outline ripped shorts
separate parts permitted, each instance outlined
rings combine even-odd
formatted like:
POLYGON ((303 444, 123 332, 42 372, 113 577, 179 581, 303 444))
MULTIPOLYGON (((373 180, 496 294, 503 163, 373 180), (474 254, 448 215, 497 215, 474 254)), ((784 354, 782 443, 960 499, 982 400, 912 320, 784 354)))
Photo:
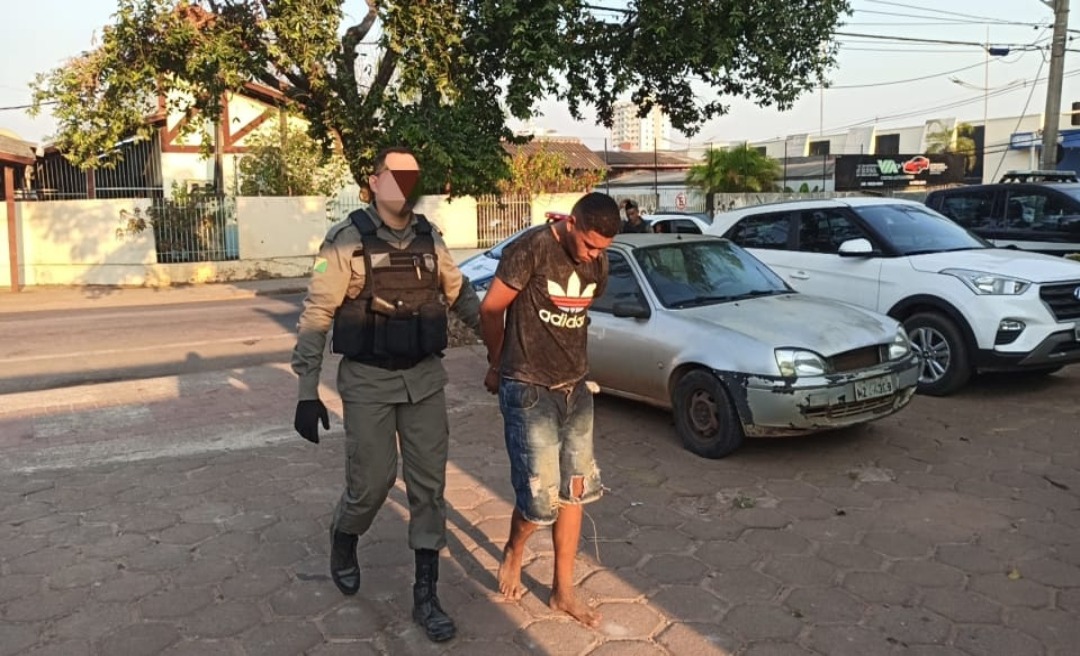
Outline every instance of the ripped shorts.
POLYGON ((584 504, 597 500, 602 494, 600 475, 593 453, 593 398, 583 379, 571 387, 552 389, 503 377, 499 391, 500 408, 504 419, 504 434, 511 467, 511 479, 515 494, 515 507, 525 519, 538 525, 550 525, 556 520, 560 506, 564 504, 584 504), (581 493, 578 497, 573 494, 575 486, 581 493))

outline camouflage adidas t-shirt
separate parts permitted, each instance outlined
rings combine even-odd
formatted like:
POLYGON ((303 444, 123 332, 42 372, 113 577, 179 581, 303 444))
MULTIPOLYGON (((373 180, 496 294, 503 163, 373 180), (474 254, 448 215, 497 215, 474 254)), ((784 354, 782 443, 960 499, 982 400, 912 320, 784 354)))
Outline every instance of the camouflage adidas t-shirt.
POLYGON ((606 253, 591 263, 576 263, 553 234, 552 226, 544 225, 528 231, 504 250, 495 275, 503 282, 520 292, 508 309, 501 365, 502 376, 551 388, 576 383, 588 374, 588 365, 586 352, 588 309, 594 298, 602 294, 606 283, 607 269, 606 253))

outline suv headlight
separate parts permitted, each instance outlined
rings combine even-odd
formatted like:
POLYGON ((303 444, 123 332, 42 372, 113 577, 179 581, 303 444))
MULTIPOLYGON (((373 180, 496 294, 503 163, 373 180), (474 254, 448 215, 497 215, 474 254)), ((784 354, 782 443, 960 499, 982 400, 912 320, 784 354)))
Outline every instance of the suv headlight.
POLYGON ((976 294, 985 295, 1018 295, 1024 293, 1031 285, 1031 281, 991 273, 962 269, 944 269, 940 273, 958 278, 976 294))
POLYGON ((889 361, 902 359, 910 353, 911 347, 909 338, 904 328, 900 326, 895 337, 888 350, 889 361))
POLYGON ((775 349, 775 358, 782 376, 792 378, 803 376, 819 376, 825 374, 826 368, 824 360, 813 352, 795 349, 775 349))

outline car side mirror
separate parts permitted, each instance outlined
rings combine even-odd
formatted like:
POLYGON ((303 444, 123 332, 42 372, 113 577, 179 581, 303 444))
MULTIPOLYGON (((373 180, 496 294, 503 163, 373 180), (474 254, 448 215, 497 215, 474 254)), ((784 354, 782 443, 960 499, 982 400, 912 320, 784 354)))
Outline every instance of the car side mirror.
POLYGON ((866 257, 870 256, 874 253, 874 249, 870 241, 864 238, 858 238, 845 241, 839 247, 838 252, 840 256, 849 257, 866 257))
POLYGON ((639 301, 621 301, 614 303, 612 309, 613 315, 618 318, 629 318, 645 320, 651 318, 651 311, 647 305, 639 301))

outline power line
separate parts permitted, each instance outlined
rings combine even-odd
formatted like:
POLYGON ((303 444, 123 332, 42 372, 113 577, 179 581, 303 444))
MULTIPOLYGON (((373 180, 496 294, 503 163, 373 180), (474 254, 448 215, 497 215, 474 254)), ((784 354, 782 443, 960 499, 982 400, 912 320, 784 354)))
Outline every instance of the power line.
MULTIPOLYGON (((25 104, 21 105, 8 106, 0 107, 0 111, 6 111, 19 110, 30 109, 35 105, 29 104, 25 104)), ((58 101, 46 101, 39 104, 43 106, 46 105, 53 105, 58 104, 58 101)))
POLYGON ((984 66, 984 62, 980 62, 971 65, 952 70, 934 74, 912 78, 884 82, 861 84, 841 85, 827 86, 826 89, 852 89, 867 88, 903 84, 936 78, 984 66))
MULTIPOLYGON (((981 48, 985 48, 987 44, 980 42, 922 38, 891 35, 868 34, 841 32, 838 31, 834 33, 837 36, 877 40, 931 44, 967 46, 976 46, 981 48)), ((1011 43, 995 43, 992 45, 1014 48, 1029 48, 1037 46, 1033 43, 1029 44, 1011 43)))
MULTIPOLYGON (((1017 132, 1023 120, 1026 115, 1031 101, 1034 95, 1036 85, 1033 84, 1023 110, 1012 133, 1017 132)), ((996 179, 1001 167, 1005 159, 1001 157, 992 179, 996 179)), ((1040 64, 1035 77, 1037 80, 1046 62, 1044 58, 1040 64)))
POLYGON ((1009 20, 984 16, 980 16, 969 14, 938 9, 931 7, 924 7, 898 2, 887 0, 866 0, 868 3, 889 6, 901 7, 905 9, 943 15, 959 17, 978 20, 985 20, 1005 24, 1021 24, 1009 20))
POLYGON ((996 19, 972 20, 934 15, 919 15, 915 14, 859 9, 855 9, 856 13, 914 19, 942 21, 943 23, 963 25, 984 25, 1021 26, 1042 27, 1043 24, 1038 23, 1003 21, 996 19))
MULTIPOLYGON (((890 115, 876 116, 851 123, 829 128, 824 131, 828 132, 835 132, 870 124, 900 119, 909 118, 943 110, 954 109, 984 100, 984 93, 965 99, 949 101, 945 103, 890 115)), ((1046 81, 1046 78, 1037 78, 1030 81, 1026 81, 986 94, 986 97, 995 98, 1026 88, 1029 84, 1033 87, 1046 81)), ((1080 69, 1075 69, 1066 73, 1064 77, 1074 77, 1080 74, 1080 69)))

